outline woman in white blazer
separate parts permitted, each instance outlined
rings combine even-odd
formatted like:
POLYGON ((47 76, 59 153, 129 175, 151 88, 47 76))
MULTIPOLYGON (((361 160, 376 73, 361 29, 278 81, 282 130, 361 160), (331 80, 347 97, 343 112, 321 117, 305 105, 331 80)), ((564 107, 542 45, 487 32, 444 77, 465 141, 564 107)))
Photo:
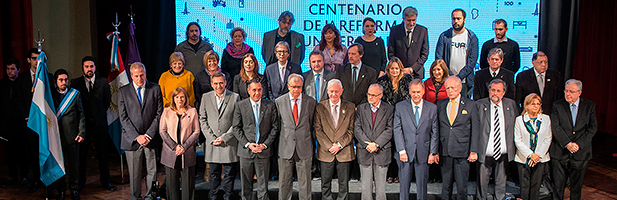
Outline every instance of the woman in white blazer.
POLYGON ((515 159, 517 163, 520 180, 520 193, 522 199, 527 200, 539 199, 539 191, 543 174, 545 169, 545 165, 550 159, 548 150, 550 146, 552 138, 552 134, 550 117, 546 114, 542 114, 541 99, 537 94, 533 93, 525 97, 524 105, 524 109, 521 115, 516 118, 515 127, 515 145, 517 149, 515 159))

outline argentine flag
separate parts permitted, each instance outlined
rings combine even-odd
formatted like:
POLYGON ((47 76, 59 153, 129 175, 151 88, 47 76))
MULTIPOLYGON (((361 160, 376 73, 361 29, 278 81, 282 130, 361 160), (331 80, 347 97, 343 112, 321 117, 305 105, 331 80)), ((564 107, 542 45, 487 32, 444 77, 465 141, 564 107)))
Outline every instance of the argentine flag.
POLYGON ((40 52, 38 59, 38 65, 36 73, 36 78, 33 85, 33 96, 29 114, 28 127, 34 131, 39 135, 39 160, 41 180, 47 187, 60 178, 65 175, 65 169, 63 156, 57 120, 55 113, 55 108, 49 83, 48 71, 46 64, 46 56, 44 52, 40 52))

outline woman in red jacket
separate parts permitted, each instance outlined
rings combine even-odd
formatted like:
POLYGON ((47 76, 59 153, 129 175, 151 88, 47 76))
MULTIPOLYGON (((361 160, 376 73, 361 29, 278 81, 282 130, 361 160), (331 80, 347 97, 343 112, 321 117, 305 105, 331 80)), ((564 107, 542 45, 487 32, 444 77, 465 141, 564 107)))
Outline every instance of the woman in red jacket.
POLYGON ((448 98, 444 84, 445 80, 449 75, 449 74, 445 61, 440 59, 434 61, 431 66, 430 71, 430 78, 424 81, 425 89, 425 93, 423 99, 435 104, 438 101, 448 98))

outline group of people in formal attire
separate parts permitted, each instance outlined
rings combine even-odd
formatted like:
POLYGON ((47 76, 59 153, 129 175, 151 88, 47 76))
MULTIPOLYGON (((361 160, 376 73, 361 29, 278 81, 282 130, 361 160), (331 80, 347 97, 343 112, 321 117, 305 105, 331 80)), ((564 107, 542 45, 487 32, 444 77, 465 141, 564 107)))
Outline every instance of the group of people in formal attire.
MULTIPOLYGON (((389 182, 400 182, 400 199, 408 199, 413 176, 416 184, 418 199, 427 199, 429 177, 438 174, 442 177, 442 199, 467 199, 469 170, 477 170, 477 199, 506 198, 507 166, 517 166, 521 199, 539 199, 540 186, 549 171, 555 188, 553 195, 563 200, 564 189, 569 179, 571 199, 580 199, 583 178, 587 164, 591 157, 591 140, 597 129, 594 103, 580 98, 583 82, 573 79, 564 82, 560 73, 548 68, 548 56, 540 51, 533 55, 533 68, 520 72, 514 82, 520 63, 518 44, 505 36, 508 24, 503 20, 494 21, 495 38, 484 42, 480 55, 482 69, 475 73, 473 69, 478 59, 478 39, 472 31, 465 28, 466 12, 460 8, 452 11, 452 27, 440 35, 429 77, 424 75, 424 65, 428 55, 427 28, 415 23, 419 12, 414 7, 406 7, 401 15, 404 22, 391 28, 387 44, 375 34, 375 21, 367 17, 363 23, 363 34, 349 48, 341 44, 339 31, 331 23, 323 27, 321 41, 309 55, 310 70, 303 73, 300 66, 305 56, 304 36, 292 30, 294 15, 286 10, 278 18, 279 28, 263 34, 262 59, 267 64, 262 75, 252 48, 244 42, 247 36, 243 29, 237 27, 230 32, 231 42, 224 48, 221 58, 202 37, 199 23, 189 23, 186 33, 187 40, 179 44, 169 58, 170 69, 162 74, 157 84, 146 80, 146 68, 141 62, 132 63, 129 68, 131 83, 119 88, 117 109, 122 126, 121 148, 125 151, 129 170, 131 199, 151 199, 158 163, 165 167, 167 199, 194 199, 196 150, 200 135, 204 137, 205 162, 209 164, 210 199, 232 199, 235 176, 241 176, 241 199, 252 199, 254 188, 258 199, 268 199, 268 181, 275 175, 279 181, 279 199, 292 199, 294 179, 298 182, 299 199, 311 199, 313 177, 320 177, 322 199, 349 199, 348 184, 351 178, 359 178, 362 185, 362 199, 386 199, 385 184, 389 182), (334 177, 338 179, 338 194, 334 195, 331 188, 334 177), (141 188, 144 177, 148 193, 143 197, 141 188), (495 183, 494 192, 488 188, 491 176, 495 183), (457 188, 453 195, 454 181, 457 188)), ((111 190, 104 143, 108 141, 105 111, 110 102, 110 91, 107 79, 96 77, 94 59, 86 56, 82 61, 83 76, 73 79, 69 86, 67 70, 60 69, 53 74, 54 98, 57 104, 67 102, 68 110, 58 119, 69 180, 68 186, 74 199, 79 197, 89 142, 96 146, 103 187, 111 190)), ((10 106, 26 102, 31 76, 36 70, 37 50, 29 53, 30 71, 19 75, 19 61, 6 64, 7 78, 2 80, 2 101, 4 122, 24 125, 28 111, 10 106)), ((27 178, 27 172, 17 173, 16 165, 28 165, 31 161, 10 163, 13 179, 17 180, 18 173, 27 178)), ((59 190, 63 193, 67 184, 60 181, 59 190)), ((25 126, 8 132, 24 132, 25 126)))

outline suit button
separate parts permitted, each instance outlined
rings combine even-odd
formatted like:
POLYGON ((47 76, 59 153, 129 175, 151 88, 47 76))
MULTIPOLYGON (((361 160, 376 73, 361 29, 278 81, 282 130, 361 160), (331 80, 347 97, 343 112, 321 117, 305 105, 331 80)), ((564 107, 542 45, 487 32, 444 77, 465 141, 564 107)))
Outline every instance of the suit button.
POLYGON ((575 134, 575 132, 572 133, 575 134))
POLYGON ((219 133, 222 131, 218 130, 219 133))
POLYGON ((452 129, 452 127, 449 128, 452 129))

